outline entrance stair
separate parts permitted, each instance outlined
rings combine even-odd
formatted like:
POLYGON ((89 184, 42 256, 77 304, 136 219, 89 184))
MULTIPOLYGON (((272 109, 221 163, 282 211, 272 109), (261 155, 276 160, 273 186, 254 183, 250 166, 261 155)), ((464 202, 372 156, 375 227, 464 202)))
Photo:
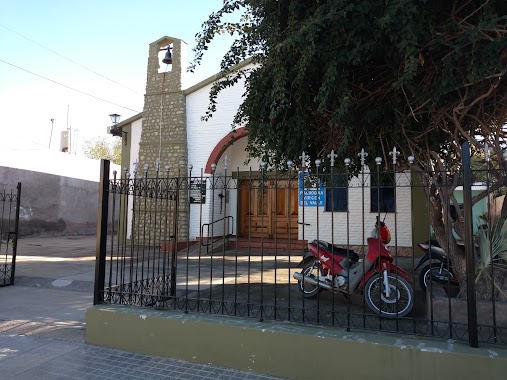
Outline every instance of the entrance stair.
POLYGON ((307 248, 308 244, 308 240, 286 239, 251 238, 231 237, 228 240, 227 249, 237 249, 241 250, 250 249, 258 251, 264 251, 272 253, 278 252, 282 253, 303 253, 307 248))

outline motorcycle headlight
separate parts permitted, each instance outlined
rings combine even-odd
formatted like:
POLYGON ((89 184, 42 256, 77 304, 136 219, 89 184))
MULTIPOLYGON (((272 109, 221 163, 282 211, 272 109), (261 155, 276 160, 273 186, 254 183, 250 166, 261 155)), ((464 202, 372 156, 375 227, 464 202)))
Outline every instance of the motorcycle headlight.
POLYGON ((381 227, 379 232, 381 241, 385 244, 388 244, 391 240, 391 235, 389 229, 385 225, 381 227))

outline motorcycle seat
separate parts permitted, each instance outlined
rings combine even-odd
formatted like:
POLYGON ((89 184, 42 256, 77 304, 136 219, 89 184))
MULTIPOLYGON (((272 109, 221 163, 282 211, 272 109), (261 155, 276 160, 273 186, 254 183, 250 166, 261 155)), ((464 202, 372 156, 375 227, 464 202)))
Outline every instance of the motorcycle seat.
POLYGON ((315 240, 314 239, 313 244, 322 248, 329 252, 332 252, 334 255, 338 255, 344 257, 348 257, 351 263, 355 263, 359 261, 359 255, 354 251, 350 249, 339 247, 341 246, 335 245, 334 245, 326 241, 320 240, 319 241, 315 240))

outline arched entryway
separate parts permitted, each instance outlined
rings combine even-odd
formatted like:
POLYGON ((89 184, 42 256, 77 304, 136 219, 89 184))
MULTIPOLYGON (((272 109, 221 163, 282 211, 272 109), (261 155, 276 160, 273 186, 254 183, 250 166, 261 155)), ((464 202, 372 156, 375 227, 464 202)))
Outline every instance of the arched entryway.
POLYGON ((212 174, 212 164, 218 163, 220 159, 226 150, 235 142, 240 139, 248 136, 247 130, 243 127, 230 132, 224 137, 220 140, 212 151, 208 159, 204 172, 208 174, 212 174))
POLYGON ((207 161, 205 172, 212 174, 212 164, 217 164, 223 161, 222 157, 226 155, 229 159, 234 157, 229 166, 231 175, 236 179, 237 193, 237 214, 237 235, 244 238, 285 239, 298 240, 298 194, 297 190, 298 182, 294 179, 290 181, 272 173, 266 173, 262 180, 258 168, 258 163, 252 164, 252 168, 242 165, 246 156, 242 157, 237 152, 244 152, 246 141, 248 134, 244 127, 223 137, 212 151, 207 161))

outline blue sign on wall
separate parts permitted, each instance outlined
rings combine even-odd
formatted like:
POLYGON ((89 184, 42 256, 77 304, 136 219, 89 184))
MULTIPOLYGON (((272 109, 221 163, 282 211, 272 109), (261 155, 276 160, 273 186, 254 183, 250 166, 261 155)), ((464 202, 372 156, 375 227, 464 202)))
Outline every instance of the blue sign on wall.
POLYGON ((325 204, 325 190, 323 183, 317 190, 317 187, 305 187, 304 179, 305 175, 308 175, 308 172, 300 172, 299 175, 299 189, 298 194, 299 206, 310 207, 323 207, 325 204))

